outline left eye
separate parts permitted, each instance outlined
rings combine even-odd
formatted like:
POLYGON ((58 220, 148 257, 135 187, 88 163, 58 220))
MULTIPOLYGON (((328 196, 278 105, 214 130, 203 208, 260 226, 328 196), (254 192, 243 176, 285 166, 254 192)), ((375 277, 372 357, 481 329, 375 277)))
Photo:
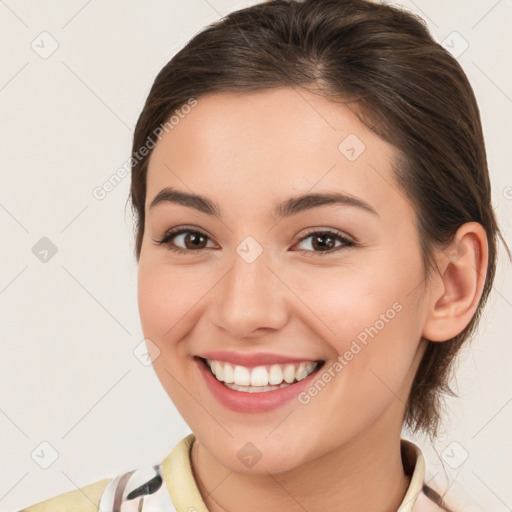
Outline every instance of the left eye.
POLYGON ((300 243, 310 239, 312 240, 307 244, 314 249, 321 249, 312 251, 306 250, 308 252, 313 252, 319 255, 330 254, 337 251, 341 246, 350 247, 355 245, 353 241, 335 231, 325 230, 327 231, 319 231, 313 232, 302 238, 299 242, 300 243), (336 240, 341 241, 340 245, 336 246, 336 240))

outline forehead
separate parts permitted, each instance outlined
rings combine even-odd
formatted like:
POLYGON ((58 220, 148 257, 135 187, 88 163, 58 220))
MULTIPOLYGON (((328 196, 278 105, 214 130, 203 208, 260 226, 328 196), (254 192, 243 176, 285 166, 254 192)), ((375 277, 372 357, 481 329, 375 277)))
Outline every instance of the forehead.
POLYGON ((251 93, 217 93, 198 98, 196 106, 176 117, 179 121, 158 142, 151 155, 148 170, 146 205, 163 187, 172 187, 207 196, 228 207, 261 209, 281 199, 309 192, 342 191, 362 198, 378 210, 395 209, 400 205, 406 207, 404 195, 394 181, 392 170, 395 149, 367 128, 347 106, 301 89, 283 87, 251 93))

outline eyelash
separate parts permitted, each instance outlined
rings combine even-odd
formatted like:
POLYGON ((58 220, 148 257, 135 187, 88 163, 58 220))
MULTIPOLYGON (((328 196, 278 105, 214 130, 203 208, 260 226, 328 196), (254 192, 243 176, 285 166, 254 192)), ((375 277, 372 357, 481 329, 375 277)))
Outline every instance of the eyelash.
MULTIPOLYGON (((299 250, 299 252, 306 253, 312 253, 320 256, 331 255, 343 247, 348 248, 355 246, 357 244, 340 233, 332 230, 327 229, 325 230, 313 230, 309 232, 298 241, 297 244, 301 242, 313 235, 328 235, 341 241, 345 245, 333 248, 326 251, 321 251, 299 250)), ((208 235, 200 230, 196 229, 182 228, 175 228, 165 233, 165 235, 160 240, 153 240, 159 245, 167 245, 167 249, 180 254, 188 253, 188 254, 200 251, 204 249, 184 249, 171 244, 170 241, 174 237, 184 233, 190 233, 197 234, 209 239, 208 235)))

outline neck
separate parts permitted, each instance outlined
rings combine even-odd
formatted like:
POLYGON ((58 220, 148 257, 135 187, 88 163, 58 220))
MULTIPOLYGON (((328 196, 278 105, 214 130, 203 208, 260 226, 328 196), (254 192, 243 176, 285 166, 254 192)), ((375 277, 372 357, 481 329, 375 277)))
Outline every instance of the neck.
POLYGON ((407 490, 410 479, 404 472, 401 456, 400 441, 401 424, 395 423, 393 427, 383 429, 382 418, 369 428, 352 439, 319 457, 291 470, 273 475, 237 473, 219 463, 197 439, 193 444, 191 462, 198 487, 209 512, 275 512, 284 510, 302 512, 306 510, 372 510, 376 512, 396 512, 407 490))

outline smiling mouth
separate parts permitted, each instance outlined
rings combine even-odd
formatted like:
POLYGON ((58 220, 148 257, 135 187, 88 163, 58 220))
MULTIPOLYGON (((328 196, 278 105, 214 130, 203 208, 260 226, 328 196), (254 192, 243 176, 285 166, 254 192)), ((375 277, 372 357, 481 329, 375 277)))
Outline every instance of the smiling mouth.
POLYGON ((228 388, 233 390, 251 393, 258 393, 271 391, 290 386, 299 382, 317 371, 324 365, 325 361, 321 360, 297 363, 275 364, 250 367, 238 365, 234 365, 228 362, 208 359, 196 356, 207 368, 214 378, 228 388))

